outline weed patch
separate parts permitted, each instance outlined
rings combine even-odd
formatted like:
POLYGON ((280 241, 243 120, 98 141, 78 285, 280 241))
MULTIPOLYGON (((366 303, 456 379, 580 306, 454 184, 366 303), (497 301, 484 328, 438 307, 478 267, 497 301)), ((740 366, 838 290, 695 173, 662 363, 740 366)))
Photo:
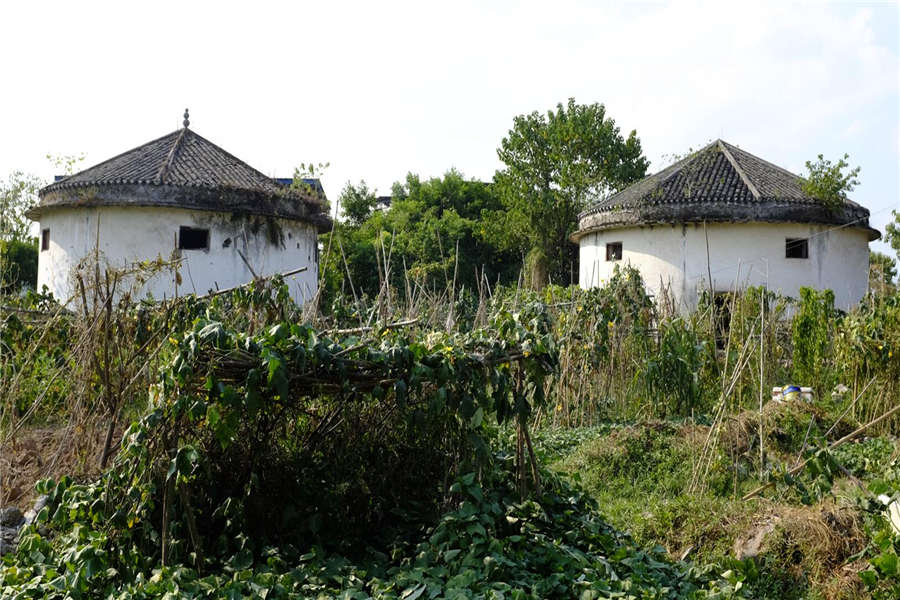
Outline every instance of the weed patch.
MULTIPOLYGON (((866 565, 858 562, 869 542, 861 516, 850 501, 826 499, 810 506, 797 505, 797 496, 785 489, 777 500, 740 501, 731 494, 731 485, 710 486, 704 491, 688 494, 692 460, 709 430, 704 426, 663 422, 651 422, 614 429, 607 434, 587 442, 555 465, 556 469, 578 476, 613 525, 629 531, 641 545, 660 545, 672 559, 687 557, 705 564, 715 564, 741 572, 757 598, 857 598, 865 588, 858 574, 866 565)), ((849 471, 864 477, 883 470, 893 452, 894 443, 882 437, 845 445, 840 456, 849 471)), ((767 443, 775 445, 777 435, 784 435, 784 445, 777 450, 799 447, 810 421, 805 405, 785 403, 769 407, 765 416, 773 436, 767 443), (790 420, 806 416, 805 424, 792 424, 790 420)), ((727 446, 745 440, 744 452, 752 452, 756 427, 741 428, 736 418, 721 442, 718 463, 727 480, 737 474, 730 468, 727 446)), ((754 483, 753 470, 743 470, 737 486, 740 490, 754 483)), ((852 498, 860 494, 852 485, 847 490, 852 498)))

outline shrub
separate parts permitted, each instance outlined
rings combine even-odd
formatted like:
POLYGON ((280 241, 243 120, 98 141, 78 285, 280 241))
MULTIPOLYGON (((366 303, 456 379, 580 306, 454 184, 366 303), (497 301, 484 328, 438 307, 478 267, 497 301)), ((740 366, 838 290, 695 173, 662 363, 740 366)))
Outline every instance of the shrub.
POLYGON ((811 288, 801 287, 799 304, 792 322, 793 364, 793 375, 795 384, 802 385, 814 383, 824 389, 831 389, 832 378, 828 377, 834 331, 838 315, 834 308, 834 293, 830 290, 817 291, 811 288))
POLYGON ((34 289, 37 281, 38 257, 37 238, 29 241, 9 240, 0 240, 0 293, 5 294, 17 292, 24 287, 34 289))

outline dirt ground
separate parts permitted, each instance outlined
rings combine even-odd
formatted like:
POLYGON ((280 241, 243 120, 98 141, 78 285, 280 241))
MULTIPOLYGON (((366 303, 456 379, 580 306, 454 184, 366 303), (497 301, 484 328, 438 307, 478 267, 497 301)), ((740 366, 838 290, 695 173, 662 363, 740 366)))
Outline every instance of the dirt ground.
MULTIPOLYGON (((55 479, 63 475, 69 475, 76 479, 86 479, 100 474, 99 459, 105 439, 105 430, 98 426, 87 430, 84 425, 67 424, 55 427, 43 427, 24 429, 16 433, 10 441, 0 447, 0 507, 17 506, 23 509, 29 506, 35 499, 34 485, 37 481, 47 478, 55 479)), ((121 438, 122 431, 120 427, 113 436, 114 446, 121 438)))

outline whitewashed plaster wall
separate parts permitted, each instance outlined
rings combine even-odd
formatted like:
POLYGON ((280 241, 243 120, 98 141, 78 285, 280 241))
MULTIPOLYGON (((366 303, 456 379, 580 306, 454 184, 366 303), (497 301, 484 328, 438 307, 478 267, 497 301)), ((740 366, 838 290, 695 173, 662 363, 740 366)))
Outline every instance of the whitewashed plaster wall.
POLYGON ((826 225, 779 223, 725 223, 704 225, 700 224, 646 226, 608 230, 588 234, 580 239, 579 281, 582 289, 602 285, 612 276, 615 265, 630 264, 639 270, 650 293, 659 298, 665 287, 679 310, 686 311, 696 308, 699 290, 709 289, 709 271, 716 293, 762 285, 787 296, 798 297, 799 287, 834 290, 836 307, 847 310, 856 304, 866 293, 868 280, 868 239, 866 231, 858 228, 835 229, 826 225), (808 259, 785 258, 786 238, 808 238, 808 259), (606 243, 622 242, 622 260, 606 261, 606 243), (709 251, 707 260, 707 234, 709 251))
POLYGON ((180 283, 173 269, 163 270, 153 276, 137 292, 138 297, 168 298, 190 294, 203 295, 212 290, 228 288, 251 281, 253 276, 238 251, 242 252, 259 277, 282 273, 306 266, 307 271, 285 278, 293 298, 299 305, 312 297, 317 289, 317 235, 314 226, 304 222, 272 218, 279 241, 274 244, 267 217, 233 217, 229 214, 193 210, 147 207, 69 207, 45 211, 40 220, 41 230, 49 228, 49 249, 39 252, 38 289, 45 285, 61 303, 69 303, 75 290, 73 275, 76 267, 98 247, 102 260, 114 268, 128 268, 139 262, 180 257, 180 283), (208 229, 210 238, 208 250, 177 250, 180 226, 208 229))

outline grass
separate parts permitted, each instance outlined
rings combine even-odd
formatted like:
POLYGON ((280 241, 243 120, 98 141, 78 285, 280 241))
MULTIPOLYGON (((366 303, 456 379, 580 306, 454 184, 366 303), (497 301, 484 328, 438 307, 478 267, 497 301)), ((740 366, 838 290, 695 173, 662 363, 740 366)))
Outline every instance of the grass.
MULTIPOLYGON (((721 569, 738 568, 745 573, 756 598, 856 598, 866 593, 857 573, 867 566, 858 556, 869 544, 857 500, 864 493, 850 476, 837 480, 832 493, 810 506, 803 506, 790 488, 780 488, 767 497, 742 502, 739 495, 759 483, 756 469, 732 467, 758 451, 758 439, 749 434, 754 428, 743 427, 739 415, 723 435, 706 488, 688 494, 693 467, 707 434, 707 426, 653 420, 621 427, 594 428, 586 440, 553 464, 555 469, 577 478, 598 503, 600 510, 614 527, 629 531, 639 545, 662 547, 672 558, 719 565, 721 569), (733 449, 742 445, 743 456, 733 449)), ((811 414, 796 404, 771 410, 765 419, 772 458, 788 458, 807 439, 811 414)), ((897 445, 891 438, 877 437, 846 445, 837 456, 854 477, 871 477, 894 456, 897 445)))
POLYGON ((576 477, 594 496, 609 519, 619 527, 629 530, 641 544, 663 546, 670 555, 679 558, 686 552, 702 549, 705 558, 722 558, 727 554, 729 544, 722 545, 724 533, 733 528, 735 518, 742 517, 738 502, 714 493, 691 495, 685 493, 691 477, 694 456, 703 428, 691 425, 679 425, 653 420, 643 425, 632 425, 586 442, 567 457, 556 463, 555 467, 576 477), (728 520, 710 519, 710 515, 728 515, 728 520))

